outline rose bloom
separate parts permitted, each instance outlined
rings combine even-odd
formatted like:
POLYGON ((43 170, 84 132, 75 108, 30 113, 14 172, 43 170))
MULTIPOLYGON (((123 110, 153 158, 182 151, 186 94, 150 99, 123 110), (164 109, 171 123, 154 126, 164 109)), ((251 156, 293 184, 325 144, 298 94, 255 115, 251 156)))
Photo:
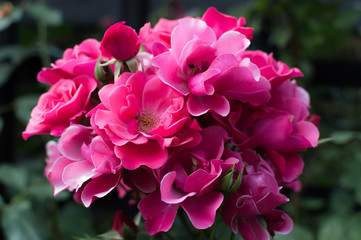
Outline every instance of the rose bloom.
POLYGON ((259 50, 254 51, 245 51, 242 56, 250 59, 250 61, 258 66, 261 72, 261 75, 265 77, 266 79, 270 81, 273 90, 280 85, 285 81, 297 77, 302 77, 303 75, 301 71, 297 68, 291 68, 281 61, 277 61, 273 58, 273 54, 268 54, 259 50))
POLYGON ((96 199, 104 196, 117 186, 120 180, 121 174, 121 160, 114 155, 113 147, 105 144, 101 137, 96 135, 90 127, 86 127, 82 125, 74 124, 63 133, 58 142, 52 141, 48 142, 47 147, 47 155, 45 173, 54 190, 55 196, 65 189, 75 190, 75 197, 77 201, 87 207, 96 199))
POLYGON ((178 24, 173 31, 171 37, 171 50, 162 49, 158 49, 158 55, 153 58, 153 65, 159 68, 159 76, 162 81, 184 96, 188 96, 187 107, 190 113, 194 116, 199 116, 211 110, 222 116, 228 115, 230 108, 229 99, 238 100, 242 102, 246 102, 256 106, 266 104, 270 97, 269 90, 271 85, 265 78, 261 76, 258 67, 246 58, 241 58, 242 54, 250 44, 249 39, 241 33, 236 31, 230 31, 223 33, 218 39, 215 31, 200 19, 185 18, 180 20, 178 24))
POLYGON ((110 142, 115 145, 115 154, 122 159, 124 169, 133 170, 143 165, 153 169, 159 168, 167 161, 168 155, 167 147, 189 144, 199 137, 192 129, 192 121, 189 114, 184 107, 184 101, 183 96, 179 95, 166 85, 156 76, 148 76, 142 72, 137 72, 134 74, 128 73, 124 73, 116 80, 114 84, 109 84, 103 87, 99 92, 101 103, 88 114, 91 116, 91 123, 94 128, 105 140, 110 142))
POLYGON ((49 134, 55 136, 60 136, 65 129, 72 124, 79 123, 87 112, 92 106, 90 99, 91 98, 91 94, 95 89, 98 83, 94 79, 86 75, 82 75, 74 78, 75 79, 62 79, 58 81, 45 93, 40 96, 37 106, 31 111, 31 118, 23 134, 23 138, 26 139, 32 135, 41 134, 49 134))
POLYGON ((145 225, 148 232, 153 235, 161 231, 167 231, 171 228, 178 210, 180 206, 186 213, 193 226, 198 229, 205 229, 210 227, 214 222, 217 210, 223 201, 223 195, 220 188, 221 180, 227 171, 235 164, 238 170, 242 169, 242 163, 239 155, 235 154, 228 149, 224 147, 225 142, 230 140, 225 130, 218 126, 211 126, 206 128, 201 132, 202 140, 195 148, 184 148, 170 158, 166 164, 158 171, 160 175, 159 179, 160 187, 148 195, 141 200, 138 207, 146 221, 145 225))
POLYGON ((77 76, 85 74, 95 79, 94 70, 97 60, 101 53, 99 49, 100 44, 97 40, 93 39, 87 39, 78 45, 75 45, 74 48, 69 48, 64 51, 62 58, 55 61, 55 64, 51 64, 51 68, 44 68, 38 73, 37 78, 39 82, 46 83, 52 85, 58 81, 62 79, 71 79, 77 76))

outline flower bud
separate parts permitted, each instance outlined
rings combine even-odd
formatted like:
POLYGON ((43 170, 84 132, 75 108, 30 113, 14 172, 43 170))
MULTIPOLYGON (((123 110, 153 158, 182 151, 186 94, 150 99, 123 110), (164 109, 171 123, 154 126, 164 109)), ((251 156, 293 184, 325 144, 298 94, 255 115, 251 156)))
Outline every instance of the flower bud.
POLYGON ((125 22, 120 22, 115 24, 108 28, 108 29, 105 33, 103 38, 101 42, 100 50, 101 50, 103 56, 109 59, 114 58, 120 61, 125 61, 132 58, 138 54, 140 47, 140 43, 139 38, 135 30, 128 26, 124 25, 125 22))
POLYGON ((112 82, 114 77, 113 71, 110 65, 102 65, 102 62, 100 56, 95 67, 94 72, 96 79, 102 83, 102 84, 106 84, 112 82))
POLYGON ((232 193, 236 191, 240 187, 243 173, 243 167, 241 171, 234 171, 235 169, 235 163, 232 167, 221 180, 221 187, 224 193, 232 193))

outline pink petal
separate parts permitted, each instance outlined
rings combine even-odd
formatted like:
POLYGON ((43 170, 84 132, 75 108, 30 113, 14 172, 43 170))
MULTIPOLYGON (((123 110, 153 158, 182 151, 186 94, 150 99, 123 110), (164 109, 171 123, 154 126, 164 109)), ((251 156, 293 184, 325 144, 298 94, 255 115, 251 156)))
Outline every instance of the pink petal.
POLYGON ((302 159, 298 154, 294 153, 288 153, 284 155, 286 160, 286 170, 283 175, 283 177, 284 181, 289 182, 296 180, 296 179, 303 171, 304 163, 302 159))
MULTIPOLYGON (((184 191, 189 192, 193 192, 200 193, 202 189, 203 189, 213 183, 221 172, 221 171, 217 173, 215 172, 209 173, 203 169, 198 169, 189 176, 186 181, 184 185, 184 191)), ((222 169, 219 169, 217 170, 221 170, 222 169)))
POLYGON ((67 158, 73 160, 84 160, 84 156, 82 155, 81 148, 83 144, 89 144, 90 142, 90 129, 84 126, 80 125, 73 125, 66 129, 66 130, 63 134, 58 143, 58 148, 62 155, 67 158))
POLYGON ((189 94, 189 90, 187 80, 180 77, 179 77, 177 73, 179 64, 176 55, 172 52, 165 52, 153 58, 152 62, 154 66, 159 68, 160 69, 158 74, 161 80, 166 84, 170 86, 183 95, 185 95, 189 94))
POLYGON ((246 36, 238 32, 233 31, 229 31, 221 35, 221 37, 219 38, 216 46, 218 55, 225 54, 229 54, 227 53, 233 54, 238 57, 242 56, 241 55, 246 49, 250 44, 250 42, 246 37, 246 36))
POLYGON ((173 223, 176 216, 179 205, 177 204, 168 204, 162 201, 161 202, 161 197, 160 192, 156 191, 144 197, 139 203, 138 208, 146 222, 145 223, 147 232, 151 235, 155 235, 157 233, 162 231, 167 232, 171 227, 173 223))
POLYGON ((202 140, 197 147, 196 147, 191 151, 191 155, 205 161, 207 160, 208 161, 212 159, 220 159, 224 151, 224 144, 229 138, 228 134, 225 130, 225 129, 219 126, 211 126, 206 128, 201 132, 202 138, 202 140))
POLYGON ((287 234, 291 232, 293 228, 293 224, 292 220, 287 214, 282 211, 278 210, 273 210, 267 214, 263 214, 262 217, 266 220, 267 224, 267 228, 269 232, 273 237, 275 233, 282 234, 287 234))
POLYGON ((211 7, 207 9, 207 10, 202 17, 202 18, 207 24, 209 26, 214 30, 217 36, 217 39, 223 33, 237 26, 237 18, 219 12, 216 8, 212 7, 211 7))
POLYGON ((148 140, 148 142, 140 145, 134 144, 130 142, 122 146, 115 146, 115 153, 122 161, 123 167, 129 170, 133 170, 137 168, 142 165, 147 166, 152 169, 156 169, 162 166, 166 161, 168 157, 168 153, 166 149, 164 149, 159 145, 157 141, 152 140, 148 140))
POLYGON ((64 183, 68 185, 70 189, 79 189, 82 185, 84 183, 91 178, 97 174, 94 170, 93 172, 94 167, 91 163, 85 160, 83 161, 77 161, 70 164, 64 168, 63 177, 62 175, 64 183))
POLYGON ((213 45, 216 41, 216 36, 213 30, 203 21, 199 19, 189 18, 186 18, 179 20, 179 24, 173 31, 171 37, 171 43, 172 49, 179 60, 179 58, 183 50, 187 43, 192 40, 197 38, 203 41, 205 45, 213 45))
POLYGON ((215 218, 217 209, 219 208, 222 203, 224 197, 222 193, 216 192, 211 192, 207 194, 200 197, 196 197, 187 198, 181 205, 187 214, 194 227, 198 229, 205 229, 213 225, 215 218))
POLYGON ((160 184, 160 189, 161 197, 162 201, 163 201, 169 204, 177 204, 182 202, 187 198, 195 195, 196 193, 195 192, 191 192, 187 193, 188 192, 183 192, 179 189, 177 187, 175 183, 176 176, 177 176, 176 172, 173 171, 166 174, 163 178, 160 184))
POLYGON ((134 184, 136 188, 145 193, 150 193, 156 190, 158 184, 159 184, 155 179, 152 170, 146 167, 140 167, 135 170, 129 172, 131 179, 132 183, 134 184))
POLYGON ((100 47, 100 43, 97 40, 93 39, 86 39, 80 44, 79 45, 79 52, 81 52, 86 55, 94 59, 97 59, 101 53, 99 47, 100 47))
POLYGON ((48 170, 47 177, 52 186, 54 190, 54 196, 58 195, 63 190, 68 188, 68 185, 64 183, 63 178, 63 174, 64 168, 68 166, 70 164, 74 162, 64 157, 59 157, 54 163, 50 169, 48 170))
POLYGON ((211 110, 215 111, 218 114, 224 117, 227 116, 230 110, 230 106, 228 101, 226 97, 225 97, 221 95, 215 94, 211 96, 198 96, 190 95, 187 104, 188 109, 190 113, 194 116, 199 116, 204 114, 211 110))
POLYGON ((81 200, 85 207, 89 207, 90 205, 95 199, 103 197, 106 195, 113 189, 118 185, 120 178, 121 175, 119 171, 117 174, 105 174, 98 177, 94 178, 88 183, 86 185, 83 190, 81 194, 81 200))
POLYGON ((316 147, 318 143, 319 136, 319 132, 317 127, 312 123, 307 121, 301 121, 294 124, 294 134, 298 136, 302 136, 303 140, 304 139, 307 146, 308 147, 316 147))
POLYGON ((247 218, 248 219, 244 218, 239 219, 238 226, 239 231, 242 236, 244 240, 269 240, 270 238, 267 232, 259 222, 256 216, 253 217, 247 218))

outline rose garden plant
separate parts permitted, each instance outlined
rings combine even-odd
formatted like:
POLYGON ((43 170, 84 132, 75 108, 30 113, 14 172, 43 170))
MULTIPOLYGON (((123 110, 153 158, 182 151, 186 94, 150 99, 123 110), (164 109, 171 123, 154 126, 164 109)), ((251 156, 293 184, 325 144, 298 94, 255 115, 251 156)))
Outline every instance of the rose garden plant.
MULTIPOLYGON (((192 226, 207 238, 215 240, 218 223, 222 220, 232 232, 232 236, 239 234, 246 240, 258 240, 269 239, 276 234, 288 234, 293 226, 291 218, 277 207, 291 200, 282 193, 284 188, 300 191, 301 185, 298 178, 302 172, 304 163, 298 152, 317 146, 319 136, 318 125, 319 116, 309 114, 310 98, 306 90, 299 86, 294 78, 304 76, 298 68, 290 68, 285 63, 275 60, 273 56, 260 50, 249 50, 252 43, 252 29, 245 26, 245 19, 226 15, 210 7, 201 18, 186 17, 176 20, 161 19, 153 28, 147 23, 137 32, 123 22, 115 24, 106 31, 102 40, 88 39, 71 49, 64 50, 63 59, 59 59, 49 68, 44 68, 38 75, 38 80, 49 85, 49 90, 40 97, 23 134, 25 139, 38 134, 49 134, 57 138, 48 143, 45 173, 54 190, 54 196, 65 190, 74 191, 74 199, 86 207, 91 206, 92 202, 107 195, 110 191, 118 191, 119 197, 130 196, 145 221, 146 232, 151 236, 165 231, 171 233, 176 216, 185 212, 192 226)), ((115 214, 113 229, 126 239, 135 238, 140 227, 120 211, 115 214)))

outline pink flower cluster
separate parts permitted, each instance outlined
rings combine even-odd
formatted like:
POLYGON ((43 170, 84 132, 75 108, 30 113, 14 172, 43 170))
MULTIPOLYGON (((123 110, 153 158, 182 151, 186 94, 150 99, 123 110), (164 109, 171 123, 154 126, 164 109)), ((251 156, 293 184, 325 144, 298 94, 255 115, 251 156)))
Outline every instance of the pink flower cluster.
POLYGON ((55 195, 66 189, 75 192, 75 199, 88 208, 94 200, 104 196, 114 189, 119 191, 120 196, 132 191, 140 193, 141 199, 137 206, 144 219, 147 232, 152 235, 171 229, 179 208, 184 210, 193 226, 198 229, 206 229, 214 224, 216 215, 220 214, 223 220, 235 234, 240 233, 245 240, 259 240, 268 239, 276 233, 287 234, 292 230, 292 221, 286 213, 275 208, 290 200, 280 191, 285 187, 300 190, 299 178, 304 164, 298 152, 317 145, 319 134, 317 126, 318 117, 309 114, 310 100, 308 93, 292 79, 303 75, 298 68, 291 68, 264 52, 248 50, 252 37, 252 29, 244 26, 245 20, 220 13, 214 8, 209 8, 201 18, 184 17, 178 20, 161 19, 152 29, 148 22, 138 33, 121 22, 113 25, 106 32, 101 42, 89 39, 64 52, 63 58, 56 61, 51 68, 42 70, 38 75, 38 81, 52 85, 41 97, 22 136, 26 139, 35 134, 49 134, 60 138, 48 143, 45 173, 53 188, 55 195), (259 221, 261 217, 267 223, 267 231, 259 221))

